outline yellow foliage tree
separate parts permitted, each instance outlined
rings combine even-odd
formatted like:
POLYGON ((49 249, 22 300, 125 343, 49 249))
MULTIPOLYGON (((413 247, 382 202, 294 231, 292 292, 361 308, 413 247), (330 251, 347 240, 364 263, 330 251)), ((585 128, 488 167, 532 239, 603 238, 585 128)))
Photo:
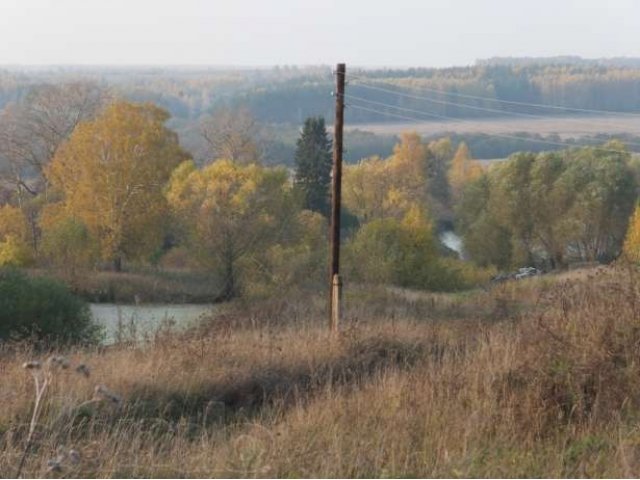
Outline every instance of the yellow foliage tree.
POLYGON ((69 215, 80 220, 98 242, 103 260, 113 262, 115 270, 119 270, 123 258, 137 259, 148 255, 161 245, 168 208, 163 190, 175 167, 189 156, 179 147, 177 135, 164 126, 169 114, 152 104, 136 104, 120 101, 110 105, 95 120, 79 124, 68 142, 60 148, 45 172, 53 187, 62 192, 64 208, 69 215))
POLYGON ((635 262, 640 261, 640 204, 635 209, 633 215, 631 216, 624 244, 623 250, 626 256, 631 260, 635 262))
POLYGON ((28 263, 31 259, 30 250, 27 243, 28 231, 28 227, 26 219, 21 209, 7 204, 0 207, 0 266, 5 266, 9 265, 22 266, 28 263))
POLYGON ((363 222, 390 217, 401 219, 412 207, 417 205, 424 207, 428 202, 427 172, 429 153, 428 147, 416 133, 406 133, 401 136, 401 141, 395 146, 393 155, 386 160, 375 157, 363 160, 359 164, 345 168, 343 182, 343 199, 345 206, 363 222))
POLYGON ((167 193, 167 198, 177 216, 183 220, 185 229, 189 231, 192 248, 198 251, 204 263, 220 273, 222 284, 220 296, 229 299, 239 294, 238 277, 241 263, 253 257, 265 247, 277 242, 280 236, 286 233, 287 222, 292 216, 290 210, 296 206, 291 197, 291 190, 286 170, 266 168, 254 164, 243 166, 228 160, 219 160, 203 169, 197 169, 193 162, 185 162, 177 168, 172 177, 167 193))
POLYGON ((466 143, 461 142, 457 149, 453 159, 448 174, 448 179, 454 199, 458 199, 465 185, 481 176, 483 172, 482 166, 476 161, 472 159, 470 151, 466 143))
POLYGON ((431 223, 423 209, 414 205, 400 218, 390 217, 382 219, 376 219, 363 226, 349 242, 346 249, 346 266, 352 275, 362 281, 374 283, 390 283, 395 285, 428 288, 436 287, 437 275, 434 275, 438 267, 438 256, 431 223))
POLYGON ((60 269, 62 274, 72 283, 78 281, 78 273, 91 267, 98 256, 96 242, 91 236, 85 224, 79 219, 68 214, 61 202, 48 204, 44 207, 39 219, 39 226, 42 233, 42 254, 49 264, 60 269))
POLYGON ((356 165, 346 166, 344 170, 342 191, 343 201, 346 207, 363 222, 367 222, 377 218, 385 218, 385 199, 392 183, 388 171, 387 162, 379 157, 375 156, 361 161, 356 165))

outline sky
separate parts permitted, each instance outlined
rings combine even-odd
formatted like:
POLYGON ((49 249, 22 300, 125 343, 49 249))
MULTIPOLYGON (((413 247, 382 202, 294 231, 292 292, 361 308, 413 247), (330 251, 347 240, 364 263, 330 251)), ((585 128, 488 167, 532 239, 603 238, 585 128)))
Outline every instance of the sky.
POLYGON ((0 0, 0 65, 205 65, 224 66, 331 65, 341 62, 356 66, 418 66, 439 67, 471 64, 477 59, 499 56, 538 56, 577 55, 588 58, 627 56, 640 56, 640 0, 244 0, 0 0))

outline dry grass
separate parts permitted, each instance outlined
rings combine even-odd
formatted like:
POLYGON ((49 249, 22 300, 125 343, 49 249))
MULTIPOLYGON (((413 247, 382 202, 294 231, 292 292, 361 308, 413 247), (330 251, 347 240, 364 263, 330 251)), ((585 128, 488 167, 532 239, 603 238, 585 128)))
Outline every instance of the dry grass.
MULTIPOLYGON (((596 269, 575 278, 552 280, 542 278, 503 284, 488 292, 449 296, 364 288, 352 290, 346 298, 349 309, 341 336, 331 341, 326 335, 320 298, 303 301, 276 301, 253 306, 233 306, 199 330, 182 335, 159 336, 152 345, 63 352, 72 363, 92 366, 91 378, 62 373, 51 384, 24 470, 27 476, 138 477, 394 477, 637 476, 640 469, 640 380, 637 369, 640 358, 640 289, 634 269, 596 269), (122 404, 96 403, 78 409, 99 382, 123 397, 122 404), (77 451, 80 461, 63 463, 60 472, 49 472, 48 461, 69 450, 77 451)), ((0 356, 0 473, 11 477, 23 451, 33 405, 31 380, 21 365, 35 356, 29 349, 6 348, 0 356)))

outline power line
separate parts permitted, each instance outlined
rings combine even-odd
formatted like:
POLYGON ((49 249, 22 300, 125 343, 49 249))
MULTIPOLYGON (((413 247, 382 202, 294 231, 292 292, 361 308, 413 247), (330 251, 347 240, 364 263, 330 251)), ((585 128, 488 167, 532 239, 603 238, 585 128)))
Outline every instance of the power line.
MULTIPOLYGON (((482 132, 475 132, 491 137, 501 138, 522 141, 558 146, 566 148, 577 148, 581 145, 577 145, 547 140, 503 134, 490 134, 482 132)), ((348 107, 381 115, 390 116, 414 122, 424 122, 424 118, 418 118, 386 111, 382 111, 367 107, 350 103, 349 102, 348 107)), ((602 151, 619 154, 623 153, 618 150, 614 150, 590 145, 585 145, 587 146, 602 151)), ((448 117, 444 117, 448 119, 454 120, 454 123, 462 123, 448 117)), ((400 108, 390 105, 381 104, 393 108, 400 108)), ((432 115, 428 113, 423 112, 424 115, 432 115)), ((438 115, 439 119, 444 116, 438 115)))
MULTIPOLYGON (((420 96, 405 94, 391 90, 374 87, 367 85, 359 84, 358 87, 369 88, 375 90, 380 90, 400 96, 422 100, 438 104, 449 105, 477 110, 524 117, 539 119, 546 119, 550 117, 543 115, 530 114, 519 112, 515 112, 503 110, 492 109, 446 101, 442 101, 420 96)), ((572 121, 585 122, 592 124, 610 125, 610 123, 598 122, 587 119, 576 118, 572 121)), ((640 143, 628 141, 624 144, 640 147, 640 143)), ((440 115, 440 118, 449 119, 454 119, 454 117, 440 115)), ((402 109, 404 107, 393 107, 402 109)), ((435 116, 440 114, 429 114, 435 116)))
MULTIPOLYGON (((472 123, 472 121, 466 120, 462 120, 447 116, 430 112, 426 112, 397 106, 363 98, 351 95, 347 95, 344 97, 379 106, 408 112, 451 121, 455 124, 467 124, 472 123)), ((502 134, 491 134, 485 133, 485 135, 496 137, 518 139, 522 139, 526 137, 521 137, 502 134)), ((568 143, 543 140, 534 140, 537 141, 562 146, 573 147, 574 145, 568 143)), ((401 116, 401 117, 415 121, 424 121, 423 119, 419 119, 412 117, 401 116)), ((634 145, 638 146, 638 144, 629 143, 628 145, 634 145)), ((378 112, 375 113, 390 113, 388 112, 378 112)), ((480 134, 485 132, 476 132, 480 134)), ((526 139, 528 140, 535 141, 532 139, 526 139)))
MULTIPOLYGON (((458 119, 456 118, 440 114, 407 108, 372 100, 369 100, 361 97, 350 95, 345 96, 349 98, 367 103, 398 110, 441 119, 451 121, 460 124, 466 123, 467 124, 473 122, 470 120, 458 119)), ((628 146, 640 147, 640 143, 628 142, 621 142, 628 146)), ((497 136, 497 134, 489 134, 492 136, 497 136)), ((505 138, 509 137, 506 135, 501 135, 505 138)), ((519 136, 514 138, 520 138, 519 136)))
POLYGON ((416 99, 432 103, 448 106, 455 106, 475 110, 503 114, 508 114, 531 118, 540 118, 540 115, 531 114, 520 112, 514 112, 503 110, 464 104, 443 100, 439 100, 426 97, 407 94, 391 91, 393 90, 383 89, 363 84, 358 84, 354 86, 369 89, 383 91, 389 93, 393 93, 400 96, 416 99))
MULTIPOLYGON (((640 112, 630 112, 590 109, 581 108, 547 104, 542 104, 516 101, 502 100, 489 97, 465 94, 441 90, 423 87, 415 87, 414 90, 423 91, 444 95, 477 100, 489 101, 504 104, 540 108, 579 112, 584 113, 629 116, 640 116, 640 112)), ((415 99, 432 100, 429 98, 405 93, 394 90, 376 86, 360 84, 360 86, 415 99)), ((373 82, 374 81, 366 77, 351 75, 349 77, 359 81, 373 82)), ((388 82, 379 82, 397 88, 397 86, 388 82)), ((507 111, 497 110, 502 113, 507 113, 507 111)))
POLYGON ((386 103, 367 99, 349 94, 344 96, 345 98, 365 102, 371 104, 399 110, 417 114, 424 115, 435 118, 447 120, 453 120, 457 122, 459 120, 441 114, 411 109, 405 107, 401 107, 386 103))
MULTIPOLYGON (((382 91, 404 97, 416 99, 432 103, 448 106, 454 106, 460 108, 464 108, 478 111, 482 111, 504 115, 509 115, 537 119, 548 119, 548 115, 526 113, 522 112, 517 112, 477 106, 443 100, 439 100, 421 96, 412 95, 362 84, 355 85, 355 86, 369 89, 382 91)), ((572 118, 571 121, 580 122, 588 122, 589 124, 604 125, 610 126, 613 119, 596 121, 595 122, 591 119, 577 118, 572 118)), ((640 143, 636 143, 635 145, 640 147, 640 143)), ((632 132, 628 132, 634 135, 636 134, 632 132)), ((630 144, 634 142, 626 142, 630 144)))

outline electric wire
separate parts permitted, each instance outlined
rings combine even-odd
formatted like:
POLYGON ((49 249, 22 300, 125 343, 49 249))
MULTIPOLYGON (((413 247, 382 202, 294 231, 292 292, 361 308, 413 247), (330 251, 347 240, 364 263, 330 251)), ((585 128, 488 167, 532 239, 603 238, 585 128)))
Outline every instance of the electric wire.
MULTIPOLYGON (((544 115, 519 112, 515 112, 504 110, 493 109, 447 101, 436 100, 425 97, 412 95, 385 89, 381 89, 362 84, 357 84, 356 87, 370 88, 376 90, 382 90, 386 92, 400 96, 406 97, 443 105, 447 105, 500 114, 505 115, 511 115, 539 119, 548 119, 549 117, 544 115)), ((570 121, 579 122, 586 122, 592 125, 596 124, 611 126, 611 123, 605 121, 595 122, 591 119, 577 118, 571 118, 570 121)), ((626 141, 625 144, 640 147, 640 143, 630 141, 626 141)), ((454 117, 443 115, 442 118, 454 119, 454 117)), ((633 135, 637 134, 633 132, 628 132, 633 135)), ((609 119, 610 121, 616 119, 609 119)))
MULTIPOLYGON (((640 116, 640 112, 630 112, 606 110, 590 109, 557 105, 504 100, 489 97, 451 92, 420 86, 422 87, 410 87, 415 90, 422 91, 444 95, 499 103, 504 104, 537 108, 570 111, 584 113, 613 115, 630 116, 636 117, 640 116)), ((393 94, 410 98, 426 100, 433 100, 431 98, 406 93, 395 90, 372 85, 358 84, 360 86, 393 94)), ((372 83, 375 81, 370 78, 364 77, 358 75, 348 74, 347 76, 356 80, 372 83)), ((388 82, 378 82, 398 88, 410 88, 408 87, 399 87, 388 82)), ((498 112, 507 113, 507 111, 497 110, 498 112)), ((459 105, 464 107, 464 104, 459 105)))
MULTIPOLYGON (((564 147, 565 148, 579 148, 581 145, 572 144, 548 140, 504 134, 492 134, 481 132, 472 132, 475 133, 485 135, 489 137, 493 137, 514 140, 564 147)), ((381 115, 390 116, 414 122, 423 123, 425 119, 410 116, 387 111, 382 111, 364 106, 351 103, 347 103, 347 107, 381 115)), ((624 152, 591 145, 584 145, 602 151, 619 154, 624 152)), ((449 117, 437 115, 438 118, 445 118, 454 121, 451 123, 463 123, 449 117)), ((381 104, 390 108, 401 108, 396 106, 381 104)), ((431 116, 437 114, 432 114, 423 112, 418 113, 431 116)), ((365 100, 372 103, 375 101, 365 100)), ((382 102, 374 102, 379 104, 382 102)), ((347 94, 345 98, 349 97, 347 94)))

